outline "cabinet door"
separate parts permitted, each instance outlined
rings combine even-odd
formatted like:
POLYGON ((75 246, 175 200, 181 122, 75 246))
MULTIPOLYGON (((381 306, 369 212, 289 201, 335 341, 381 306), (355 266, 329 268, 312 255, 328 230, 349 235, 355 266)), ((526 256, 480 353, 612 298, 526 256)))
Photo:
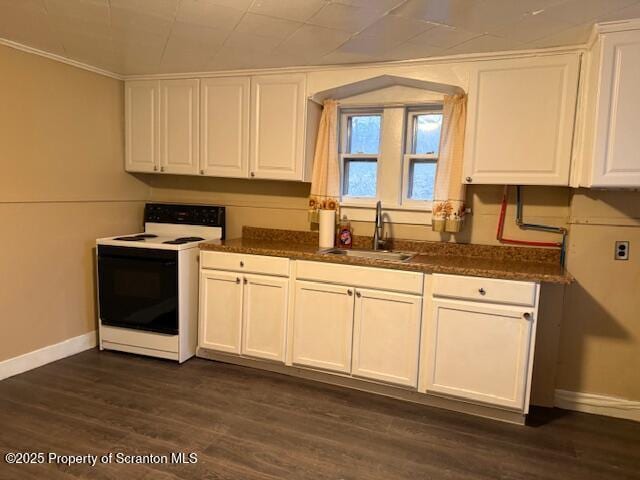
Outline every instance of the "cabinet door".
POLYGON ((201 135, 201 174, 210 176, 231 177, 248 177, 249 145, 249 104, 250 82, 249 77, 226 77, 224 78, 210 78, 201 80, 201 110, 202 114, 201 135))
POLYGON ((293 327, 293 363, 338 372, 347 373, 351 372, 351 356, 354 300, 352 287, 329 285, 312 282, 296 281, 295 290, 295 301, 293 327))
POLYGON ((199 346, 223 352, 240 354, 241 349, 242 297, 242 285, 240 275, 235 273, 211 270, 202 270, 200 279, 199 346))
POLYGON ((427 393, 439 393, 490 404, 524 410, 531 349, 530 343, 534 320, 532 311, 522 308, 449 300, 433 299, 432 311, 427 334, 427 351, 422 366, 427 372, 427 393))
POLYGON ((274 277, 259 275, 244 275, 243 310, 243 331, 242 354, 280 362, 284 362, 285 346, 285 328, 287 316, 289 278, 274 277))
POLYGON ((199 167, 199 79, 187 79, 183 80, 160 80, 160 170, 166 173, 185 174, 197 174, 199 167))
POLYGON ((285 74, 253 77, 251 81, 252 88, 251 111, 251 148, 250 161, 251 177, 269 179, 292 180, 302 180, 304 172, 304 151, 306 98, 305 93, 306 76, 302 74, 285 74))
POLYGON ((624 31, 604 35, 602 42, 600 82, 598 91, 593 172, 591 186, 598 187, 614 186, 621 187, 640 187, 640 137, 636 129, 630 126, 638 124, 638 113, 640 109, 640 91, 638 87, 640 76, 640 31, 624 31))
POLYGON ((354 321, 353 361, 352 374, 363 377, 406 386, 417 387, 417 381, 422 298, 415 296, 384 292, 372 290, 358 289, 356 293, 354 321))
POLYGON ((126 159, 125 164, 126 170, 132 172, 152 172, 157 170, 159 165, 159 81, 127 81, 125 85, 125 155, 126 159))
POLYGON ((537 185, 568 185, 578 82, 579 57, 575 54, 520 59, 498 60, 490 62, 477 62, 477 69, 471 77, 468 95, 468 110, 464 156, 464 175, 466 183, 537 185))

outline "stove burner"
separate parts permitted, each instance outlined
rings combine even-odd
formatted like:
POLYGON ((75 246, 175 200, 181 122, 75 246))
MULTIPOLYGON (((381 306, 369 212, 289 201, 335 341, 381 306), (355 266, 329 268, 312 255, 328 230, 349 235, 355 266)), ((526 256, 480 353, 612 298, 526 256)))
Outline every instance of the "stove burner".
POLYGON ((200 237, 180 237, 173 240, 171 240, 163 242, 165 244, 179 245, 182 244, 198 241, 204 240, 204 238, 200 237))
POLYGON ((143 241, 146 239, 152 238, 156 238, 157 236, 158 235, 150 234, 140 234, 131 236, 116 237, 115 240, 126 241, 143 241))

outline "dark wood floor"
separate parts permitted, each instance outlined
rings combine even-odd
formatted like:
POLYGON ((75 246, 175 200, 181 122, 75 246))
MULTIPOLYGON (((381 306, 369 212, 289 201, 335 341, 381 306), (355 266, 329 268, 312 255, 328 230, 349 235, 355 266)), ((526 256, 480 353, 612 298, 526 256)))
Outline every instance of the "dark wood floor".
POLYGON ((0 382, 0 479, 44 479, 81 478, 114 479, 376 479, 383 480, 406 479, 640 479, 640 423, 555 410, 534 410, 530 427, 520 427, 270 373, 198 359, 179 365, 171 362, 123 354, 92 350, 0 382), (100 465, 96 466, 8 465, 2 459, 7 451, 54 452, 61 454, 102 454, 120 452, 132 455, 161 454, 177 451, 198 453, 199 462, 191 465, 100 465))

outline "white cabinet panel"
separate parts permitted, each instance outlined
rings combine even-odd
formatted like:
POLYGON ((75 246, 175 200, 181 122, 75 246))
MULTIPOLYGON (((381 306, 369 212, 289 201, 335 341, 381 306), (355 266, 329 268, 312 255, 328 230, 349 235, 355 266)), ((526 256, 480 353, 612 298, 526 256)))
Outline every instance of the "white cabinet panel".
POLYGON ((243 280, 244 288, 243 295, 244 299, 243 306, 243 331, 242 354, 282 362, 284 361, 285 347, 285 328, 287 316, 288 296, 288 289, 289 279, 257 275, 244 275, 243 280))
POLYGON ((199 346, 228 353, 240 353, 241 349, 242 297, 242 284, 240 276, 234 273, 202 270, 200 278, 200 299, 199 346))
POLYGON ((249 168, 249 105, 250 83, 249 77, 224 77, 201 79, 201 110, 202 114, 201 131, 201 174, 210 176, 231 177, 247 177, 249 168))
POLYGON ((137 81, 125 83, 125 125, 126 137, 125 170, 132 172, 152 172, 157 170, 159 165, 159 111, 158 107, 159 93, 159 81, 137 81))
POLYGON ((363 377, 406 386, 417 387, 421 309, 422 297, 370 290, 358 289, 356 293, 354 321, 353 361, 352 374, 363 377))
POLYGON ((304 365, 348 374, 351 370, 351 361, 354 297, 352 288, 341 286, 327 285, 313 282, 295 281, 295 303, 293 325, 293 364, 304 365))
POLYGON ((525 406, 529 369, 531 337, 535 320, 533 309, 482 304, 461 301, 433 299, 427 335, 428 355, 422 361, 427 371, 427 393, 438 393, 510 408, 524 410, 525 406))
POLYGON ((199 79, 185 79, 183 80, 160 80, 160 170, 166 173, 185 174, 197 174, 199 166, 199 123, 200 119, 199 106, 199 79))
POLYGON ((303 180, 304 172, 304 150, 306 105, 305 86, 307 77, 303 74, 283 74, 251 77, 251 123, 250 176, 257 178, 287 180, 303 180))
POLYGON ((478 62, 470 80, 465 146, 464 175, 467 183, 482 184, 559 185, 568 185, 578 83, 579 57, 576 53, 538 57, 478 62))
POLYGON ((640 137, 637 129, 640 109, 640 30, 604 34, 602 38, 600 74, 597 103, 593 170, 590 186, 597 187, 640 187, 640 137))

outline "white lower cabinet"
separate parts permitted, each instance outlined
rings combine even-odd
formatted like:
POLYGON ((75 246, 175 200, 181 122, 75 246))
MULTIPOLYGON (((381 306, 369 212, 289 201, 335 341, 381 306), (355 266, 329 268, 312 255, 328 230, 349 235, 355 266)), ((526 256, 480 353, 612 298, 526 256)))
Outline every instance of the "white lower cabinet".
POLYGON ((416 296, 365 289, 357 289, 355 303, 352 375, 412 387, 417 387, 420 330, 422 307, 422 297, 416 296))
POLYGON ((296 281, 295 290, 295 301, 293 325, 293 363, 348 374, 351 370, 351 359, 353 324, 353 311, 354 305, 353 288, 345 286, 324 284, 315 282, 296 281))
POLYGON ((243 336, 241 354, 280 362, 284 362, 285 346, 285 331, 287 315, 289 278, 273 277, 262 275, 244 275, 243 282, 243 336))
POLYGON ((438 393, 524 411, 527 400, 527 389, 534 316, 531 308, 435 298, 432 302, 427 336, 426 355, 422 363, 427 370, 427 393, 438 393))
POLYGON ((204 348, 226 353, 240 354, 284 363, 285 349, 285 336, 288 306, 288 287, 289 279, 276 276, 247 274, 217 270, 202 269, 200 280, 200 303, 199 346, 204 348))
POLYGON ((228 353, 240 353, 241 341, 242 298, 243 290, 240 275, 232 272, 209 270, 202 270, 200 280, 200 307, 199 346, 210 349, 228 353))

